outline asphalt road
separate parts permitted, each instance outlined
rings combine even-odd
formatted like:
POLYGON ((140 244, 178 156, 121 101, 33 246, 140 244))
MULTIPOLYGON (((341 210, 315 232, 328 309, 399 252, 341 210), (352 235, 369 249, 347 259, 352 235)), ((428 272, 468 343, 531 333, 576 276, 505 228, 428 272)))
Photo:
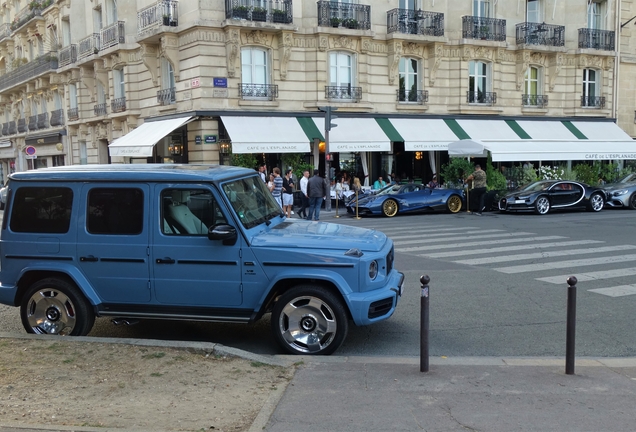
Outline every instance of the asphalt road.
MULTIPOLYGON (((369 217, 358 220, 349 217, 333 218, 334 212, 321 212, 321 220, 379 229, 394 239, 396 251, 396 267, 406 274, 406 292, 393 317, 381 323, 365 327, 351 327, 348 338, 335 355, 384 355, 419 356, 420 274, 430 275, 430 355, 435 356, 563 356, 565 352, 567 277, 574 274, 578 279, 576 356, 636 356, 636 340, 633 321, 636 301, 636 210, 605 210, 597 214, 584 212, 550 214, 545 216, 486 213, 481 217, 469 214, 430 214, 392 217, 369 217)), ((106 318, 98 318, 90 336, 211 341, 261 354, 279 353, 269 329, 268 317, 255 324, 243 325, 161 321, 143 321, 133 327, 115 326, 106 318)), ((0 327, 3 332, 23 333, 17 308, 0 306, 0 327)))

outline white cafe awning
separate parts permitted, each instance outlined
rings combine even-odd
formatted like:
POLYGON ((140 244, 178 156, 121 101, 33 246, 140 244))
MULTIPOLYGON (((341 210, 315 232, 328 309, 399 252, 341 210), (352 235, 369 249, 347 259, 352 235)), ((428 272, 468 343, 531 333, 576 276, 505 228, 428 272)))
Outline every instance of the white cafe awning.
MULTIPOLYGON (((391 152, 391 141, 375 119, 373 118, 338 118, 331 121, 338 126, 331 129, 329 136, 329 152, 391 152)), ((324 118, 313 118, 319 130, 324 131, 324 118)))
POLYGON ((405 151, 446 151, 448 148, 448 143, 456 141, 458 138, 443 119, 419 119, 397 118, 388 118, 404 140, 405 151))
POLYGON ((115 156, 132 157, 151 157, 153 154, 153 149, 156 143, 176 129, 194 120, 194 117, 190 116, 163 120, 146 122, 124 136, 119 138, 109 145, 109 153, 111 157, 115 156))
POLYGON ((310 152, 310 140, 303 130, 296 117, 258 117, 236 116, 221 116, 222 121, 231 139, 232 145, 232 153, 305 153, 310 152))

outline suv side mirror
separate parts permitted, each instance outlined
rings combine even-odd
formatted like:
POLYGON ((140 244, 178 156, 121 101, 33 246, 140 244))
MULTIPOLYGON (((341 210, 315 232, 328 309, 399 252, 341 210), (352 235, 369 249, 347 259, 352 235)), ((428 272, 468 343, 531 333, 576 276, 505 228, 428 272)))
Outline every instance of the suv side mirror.
POLYGON ((237 237, 237 233, 236 228, 232 226, 227 224, 217 224, 210 227, 208 231, 208 240, 222 240, 224 245, 232 245, 236 243, 237 237))

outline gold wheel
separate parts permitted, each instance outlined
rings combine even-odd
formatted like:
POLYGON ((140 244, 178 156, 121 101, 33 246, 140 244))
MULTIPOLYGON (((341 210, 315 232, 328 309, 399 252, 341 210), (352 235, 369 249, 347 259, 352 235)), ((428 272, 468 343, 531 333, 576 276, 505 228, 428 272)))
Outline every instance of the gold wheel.
POLYGON ((398 212, 398 205, 396 201, 392 199, 389 199, 384 202, 382 206, 383 214, 388 217, 392 217, 396 215, 398 212))
POLYGON ((456 195, 452 195, 447 201, 447 206, 450 213, 457 213, 461 210, 462 204, 462 202, 460 197, 456 195))

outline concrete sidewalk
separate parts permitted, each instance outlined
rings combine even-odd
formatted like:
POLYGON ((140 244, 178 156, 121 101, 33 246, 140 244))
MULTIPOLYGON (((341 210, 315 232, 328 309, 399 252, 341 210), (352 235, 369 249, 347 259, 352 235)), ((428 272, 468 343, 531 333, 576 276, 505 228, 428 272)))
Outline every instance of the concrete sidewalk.
POLYGON ((565 359, 538 358, 480 358, 432 359, 429 373, 419 373, 419 358, 330 357, 308 359, 298 370, 272 414, 264 430, 273 432, 332 431, 546 431, 636 431, 636 358, 604 359, 576 359, 576 375, 565 375, 565 359))

